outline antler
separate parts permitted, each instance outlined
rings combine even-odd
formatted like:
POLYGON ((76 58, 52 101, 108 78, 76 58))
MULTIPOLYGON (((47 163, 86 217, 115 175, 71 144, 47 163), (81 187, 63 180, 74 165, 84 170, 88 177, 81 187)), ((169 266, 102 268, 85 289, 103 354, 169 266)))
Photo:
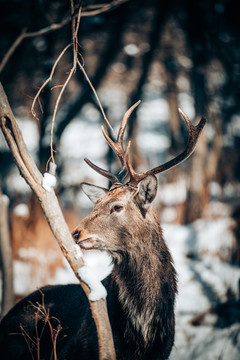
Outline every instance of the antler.
POLYGON ((133 105, 125 114, 122 121, 118 134, 117 138, 117 142, 114 142, 107 134, 104 128, 105 127, 102 127, 102 131, 105 138, 110 146, 114 152, 118 157, 122 165, 122 169, 120 171, 117 175, 115 175, 110 172, 99 167, 95 165, 89 160, 86 158, 84 159, 88 165, 94 169, 94 170, 108 179, 114 184, 118 183, 122 183, 128 172, 128 169, 126 165, 126 158, 124 149, 123 144, 123 138, 124 134, 127 124, 129 118, 134 109, 139 105, 140 101, 139 101, 133 105))
POLYGON ((130 176, 130 180, 128 184, 135 186, 143 179, 149 175, 155 175, 159 173, 169 169, 179 164, 188 158, 193 152, 195 148, 200 134, 206 122, 206 120, 203 116, 197 126, 193 126, 190 121, 186 114, 179 108, 179 113, 181 114, 187 125, 189 134, 187 146, 183 152, 173 159, 169 161, 164 164, 147 171, 143 173, 136 173, 132 167, 129 160, 129 156, 130 142, 129 142, 126 153, 126 165, 130 176))

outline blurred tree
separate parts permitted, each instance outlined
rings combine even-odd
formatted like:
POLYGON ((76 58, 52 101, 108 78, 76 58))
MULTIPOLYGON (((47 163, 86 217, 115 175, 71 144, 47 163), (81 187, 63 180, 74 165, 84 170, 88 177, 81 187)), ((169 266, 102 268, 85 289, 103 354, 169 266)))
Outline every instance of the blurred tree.
MULTIPOLYGON (((151 1, 137 0, 85 1, 81 2, 83 6, 79 37, 80 50, 85 61, 85 66, 94 86, 98 90, 110 81, 124 88, 127 100, 126 107, 146 95, 146 85, 153 82, 152 70, 157 61, 162 66, 163 72, 158 74, 158 94, 167 100, 169 107, 169 133, 171 140, 171 152, 175 154, 183 146, 184 132, 177 111, 183 93, 193 98, 195 117, 205 115, 209 120, 209 126, 212 135, 205 138, 195 157, 191 160, 189 169, 184 166, 183 171, 189 174, 188 198, 185 219, 189 221, 201 216, 208 198, 209 182, 218 180, 222 187, 229 181, 239 182, 239 150, 238 146, 239 133, 231 129, 237 129, 236 120, 240 110, 239 100, 240 88, 239 23, 236 15, 240 2, 232 0, 202 0, 195 2, 189 0, 151 1)), ((1 78, 13 107, 29 108, 37 87, 47 78, 57 56, 70 40, 71 32, 68 2, 61 0, 49 2, 45 1, 2 0, 0 29, 1 33, 0 46, 1 61, 15 40, 23 33, 23 37, 2 70, 1 78), (27 38, 25 34, 37 32, 42 29, 46 29, 37 36, 27 38)), ((95 102, 91 91, 82 74, 78 73, 65 93, 62 102, 62 110, 57 118, 54 139, 57 148, 65 128, 87 102, 95 102)), ((38 153, 39 162, 43 169, 49 156, 47 135, 50 121, 58 90, 51 91, 52 86, 62 84, 65 74, 69 69, 71 61, 70 52, 62 59, 61 67, 56 73, 53 83, 44 89, 40 99, 43 109, 39 126, 40 139, 38 153)), ((6 167, 9 162, 9 155, 6 150, 0 149, 0 170, 5 178, 7 172, 6 167)), ((135 139, 137 132, 136 114, 132 114, 128 134, 135 139)), ((133 140, 138 156, 134 159, 135 167, 142 163, 137 149, 137 141, 133 140)), ((109 167, 113 158, 108 155, 109 167)), ((7 191, 7 186, 3 181, 3 186, 7 191)))

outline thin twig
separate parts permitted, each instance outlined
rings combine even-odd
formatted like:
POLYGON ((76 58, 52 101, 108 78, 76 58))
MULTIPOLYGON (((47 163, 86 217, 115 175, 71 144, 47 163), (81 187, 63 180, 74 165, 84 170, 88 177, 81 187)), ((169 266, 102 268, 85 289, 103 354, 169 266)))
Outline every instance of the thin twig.
MULTIPOLYGON (((78 12, 77 21, 77 25, 75 25, 76 20, 77 19, 73 18, 72 25, 72 37, 73 55, 73 64, 68 76, 65 82, 62 87, 60 92, 57 98, 56 103, 54 109, 52 120, 50 136, 50 143, 51 157, 50 157, 53 163, 55 163, 54 157, 53 140, 53 136, 55 120, 59 105, 60 101, 65 90, 72 76, 76 70, 77 62, 77 57, 75 49, 76 45, 76 39, 77 35, 76 30, 78 30, 81 16, 81 7, 80 7, 78 12)), ((71 11, 73 14, 74 10, 74 5, 72 0, 71 1, 71 11)), ((52 70, 49 79, 52 78, 56 65, 52 70)), ((46 87, 46 81, 40 89, 41 91, 45 85, 46 87)), ((60 55, 60 59, 62 57, 61 53, 60 55)))
MULTIPOLYGON (((53 348, 53 352, 54 360, 57 360, 57 350, 56 348, 57 338, 59 334, 62 329, 62 327, 59 319, 54 316, 50 316, 50 308, 46 309, 44 298, 44 293, 40 290, 42 297, 42 304, 41 304, 37 302, 35 306, 35 304, 31 302, 31 306, 37 310, 37 313, 35 315, 35 329, 37 341, 38 348, 37 349, 40 355, 40 341, 42 337, 46 324, 48 324, 49 330, 50 331, 53 348), (37 326, 39 318, 40 319, 44 321, 44 326, 39 337, 38 333, 38 329, 37 326), (55 320, 57 324, 56 328, 53 328, 51 321, 51 320, 55 320)), ((39 357, 40 360, 40 356, 39 357)))
POLYGON ((114 0, 110 3, 100 4, 87 5, 83 12, 83 16, 91 16, 98 15, 102 13, 110 11, 124 3, 130 0, 114 0))
POLYGON ((34 109, 36 101, 39 97, 39 96, 46 85, 51 81, 55 71, 56 67, 61 59, 65 53, 72 45, 73 44, 68 44, 62 51, 55 62, 52 68, 50 75, 47 79, 42 85, 39 89, 37 93, 34 98, 31 108, 31 112, 35 119, 36 118, 38 120, 36 113, 34 109))
POLYGON ((78 59, 77 62, 79 66, 79 67, 83 73, 85 78, 89 84, 93 92, 98 104, 104 119, 107 125, 113 133, 114 135, 114 131, 112 127, 107 118, 101 103, 96 91, 89 78, 83 66, 78 59))
POLYGON ((29 343, 29 339, 30 341, 30 342, 35 344, 36 347, 36 344, 32 338, 31 340, 31 338, 23 327, 21 323, 20 325, 21 333, 23 336, 27 345, 29 352, 31 356, 32 360, 36 360, 34 358, 34 356, 32 352, 31 345, 29 343))
MULTIPOLYGON (((27 32, 26 28, 24 28, 19 36, 15 40, 7 52, 4 56, 0 65, 0 74, 6 65, 10 58, 22 42, 24 39, 41 36, 45 35, 53 31, 59 30, 69 23, 73 17, 69 16, 65 18, 58 24, 52 24, 46 27, 36 31, 31 32, 27 32)), ((87 6, 82 13, 81 17, 86 17, 98 15, 102 13, 107 12, 124 3, 130 0, 115 0, 108 4, 103 4, 95 6, 87 6)), ((76 16, 78 15, 74 15, 74 17, 76 16)))
POLYGON ((50 142, 51 156, 52 162, 55 163, 54 156, 54 152, 55 152, 53 148, 53 137, 54 125, 56 116, 58 109, 58 108, 62 95, 66 88, 72 76, 75 71, 75 67, 72 67, 68 76, 67 79, 62 87, 61 91, 60 92, 56 101, 56 103, 54 109, 52 121, 51 130, 50 142))
POLYGON ((1 73, 12 55, 13 54, 24 39, 35 37, 42 36, 56 30, 60 29, 71 21, 71 17, 69 17, 65 19, 60 23, 58 24, 52 24, 48 26, 37 31, 29 32, 27 34, 27 31, 25 27, 22 32, 16 39, 7 52, 3 58, 1 63, 0 66, 0 73, 1 73))
MULTIPOLYGON (((51 127, 50 140, 50 146, 51 154, 50 158, 54 164, 55 162, 54 158, 53 139, 54 125, 60 101, 65 90, 75 71, 78 64, 85 77, 89 84, 95 96, 105 121, 111 130, 113 132, 114 132, 106 116, 98 96, 84 68, 81 64, 77 57, 78 53, 78 42, 77 37, 80 23, 81 15, 81 6, 79 9, 77 18, 73 18, 72 27, 72 34, 73 56, 73 64, 68 76, 65 82, 62 87, 55 104, 52 121, 51 127)), ((52 78, 57 64, 61 57, 62 57, 63 53, 61 53, 51 72, 50 76, 41 87, 35 97, 35 102, 38 97, 41 91, 52 78)), ((73 1, 71 0, 71 11, 74 11, 73 1)), ((32 108, 32 110, 34 106, 34 102, 32 108)))
MULTIPOLYGON (((51 72, 49 76, 39 89, 37 93, 34 98, 31 108, 31 112, 34 118, 38 119, 35 110, 35 104, 37 100, 40 101, 39 97, 42 91, 45 87, 52 79, 56 68, 59 62, 67 50, 73 45, 73 64, 68 76, 65 82, 61 87, 62 87, 60 92, 57 98, 56 103, 54 109, 51 127, 50 138, 50 150, 51 154, 47 164, 47 166, 51 158, 53 163, 55 163, 54 154, 55 150, 53 148, 53 137, 54 127, 56 116, 58 109, 60 101, 65 90, 76 69, 78 64, 85 77, 91 88, 94 94, 105 121, 107 125, 111 130, 114 134, 114 131, 109 122, 104 111, 98 96, 83 66, 78 59, 78 42, 77 37, 80 23, 81 15, 81 5, 78 10, 77 18, 73 16, 72 25, 72 44, 68 44, 63 50, 58 57, 53 66, 51 72)), ((71 0, 71 12, 73 15, 74 9, 74 5, 72 0, 71 0)))

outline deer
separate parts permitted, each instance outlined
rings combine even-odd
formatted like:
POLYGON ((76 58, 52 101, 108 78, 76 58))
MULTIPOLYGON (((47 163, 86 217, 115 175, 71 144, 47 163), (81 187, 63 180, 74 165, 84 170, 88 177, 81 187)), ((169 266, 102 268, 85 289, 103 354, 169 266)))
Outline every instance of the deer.
MULTIPOLYGON (((181 109, 178 109, 188 128, 188 140, 185 150, 174 158, 161 165, 142 173, 136 172, 131 164, 129 153, 131 142, 129 141, 125 150, 123 138, 129 117, 139 102, 131 107, 125 114, 118 132, 117 141, 113 141, 102 126, 102 132, 107 142, 121 162, 121 170, 116 174, 99 167, 86 158, 87 164, 99 174, 108 179, 111 184, 109 189, 83 182, 80 187, 94 204, 93 209, 71 233, 77 245, 88 254, 95 250, 109 255, 111 266, 110 274, 104 272, 100 286, 90 286, 90 301, 96 300, 98 296, 106 297, 109 319, 111 325, 117 360, 161 360, 168 359, 174 344, 175 328, 175 300, 177 293, 177 276, 172 257, 164 238, 159 218, 152 204, 156 196, 158 184, 156 175, 174 167, 188 158, 194 151, 200 134, 206 121, 203 117, 195 127, 181 109)), ((30 294, 15 305, 3 319, 0 324, 0 355, 2 360, 29 359, 53 359, 52 328, 59 334, 55 342, 57 360, 93 360, 98 359, 99 348, 98 348, 96 327, 91 315, 88 299, 79 284, 46 286, 30 294), (48 327, 42 314, 44 309, 39 305, 43 306, 52 325, 48 327)))

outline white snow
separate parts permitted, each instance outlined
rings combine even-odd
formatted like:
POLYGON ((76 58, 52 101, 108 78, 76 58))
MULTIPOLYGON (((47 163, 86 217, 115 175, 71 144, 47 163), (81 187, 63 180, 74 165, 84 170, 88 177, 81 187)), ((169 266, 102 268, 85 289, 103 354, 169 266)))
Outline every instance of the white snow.
POLYGON ((94 123, 88 123, 83 121, 79 121, 79 119, 74 119, 67 127, 64 132, 61 138, 59 150, 64 159, 69 158, 77 159, 87 157, 95 162, 96 157, 97 155, 97 159, 104 157, 107 150, 107 146, 104 138, 101 133, 101 128, 94 123))
POLYGON ((23 203, 19 203, 21 204, 16 205, 13 210, 13 214, 18 217, 22 217, 27 218, 29 215, 29 209, 27 205, 23 203))
MULTIPOLYGON (((25 116, 23 120, 23 118, 17 118, 17 122, 22 133, 24 141, 29 151, 32 152, 37 150, 39 142, 39 133, 37 123, 31 120, 32 119, 26 119, 25 116)), ((7 150, 8 146, 6 142, 2 133, 1 131, 0 134, 0 149, 3 150, 1 149, 7 150)))
POLYGON ((125 46, 123 50, 124 50, 124 51, 127 55, 134 56, 138 54, 139 54, 140 50, 138 46, 134 44, 129 44, 125 46))
POLYGON ((239 137, 240 133, 240 114, 236 114, 232 116, 231 119, 230 123, 228 125, 228 132, 233 136, 234 134, 234 136, 238 135, 239 137))
POLYGON ((161 184, 160 188, 157 195, 159 200, 164 204, 169 206, 178 204, 179 203, 183 203, 186 199, 187 192, 186 181, 184 178, 180 178, 178 181, 171 183, 161 184))
POLYGON ((194 222, 193 227, 197 235, 197 240, 196 245, 198 254, 210 254, 219 258, 226 260, 230 260, 231 252, 234 246, 235 240, 233 234, 230 230, 234 223, 233 219, 225 217, 227 218, 216 219, 211 221, 209 220, 204 220, 200 219, 194 222))
POLYGON ((171 251, 178 274, 178 281, 179 293, 176 304, 176 332, 175 345, 170 358, 172 360, 205 360, 216 359, 232 360, 239 359, 240 329, 240 325, 237 324, 225 329, 218 329, 214 327, 217 317, 209 312, 213 304, 215 297, 222 302, 227 300, 226 296, 229 288, 238 296, 238 282, 240 278, 240 269, 226 262, 223 256, 229 257, 228 251, 232 240, 232 236, 229 225, 233 221, 227 217, 213 221, 199 220, 188 226, 172 225, 165 224, 163 227, 165 239, 171 251), (191 321, 195 316, 203 313, 207 313, 203 324, 199 326, 192 326, 191 321), (195 257, 189 259, 188 254, 194 252, 195 257), (236 339, 235 344, 232 338, 236 339))
POLYGON ((170 142, 168 137, 160 134, 155 133, 150 135, 149 133, 141 133, 138 138, 138 145, 141 150, 143 153, 147 151, 150 152, 163 151, 169 148, 170 142))
POLYGON ((193 329, 188 342, 184 342, 176 344, 174 348, 170 357, 170 360, 239 360, 239 350, 240 336, 240 328, 239 324, 235 324, 230 327, 223 329, 213 329, 208 326, 201 326, 201 329, 193 329))
POLYGON ((107 295, 107 292, 105 288, 101 282, 96 278, 96 274, 95 273, 90 267, 86 266, 82 266, 82 267, 78 269, 78 274, 83 281, 89 286, 90 290, 90 292, 88 296, 90 301, 96 301, 101 299, 105 299, 107 295))
POLYGON ((10 192, 14 194, 27 194, 31 193, 31 189, 22 176, 20 176, 19 172, 17 168, 18 167, 13 167, 8 174, 7 181, 7 183, 9 191, 10 192))
POLYGON ((77 260, 81 258, 83 258, 83 254, 81 250, 79 245, 75 244, 75 259, 77 260))
POLYGON ((27 147, 30 152, 36 151, 38 149, 39 139, 39 135, 38 126, 36 122, 32 121, 32 119, 26 119, 24 116, 24 119, 18 118, 17 121, 20 129, 21 129, 23 135, 24 143, 25 141, 27 147))
POLYGON ((106 252, 102 252, 95 250, 88 251, 83 251, 83 256, 85 265, 78 270, 78 274, 83 281, 88 285, 90 289, 89 300, 94 301, 100 300, 102 298, 106 298, 107 294, 106 290, 101 281, 108 276, 111 272, 113 267, 111 258, 106 252))
POLYGON ((179 106, 184 112, 188 117, 191 121, 192 118, 193 120, 195 116, 195 111, 194 100, 193 98, 190 94, 186 93, 180 93, 179 96, 179 106))
POLYGON ((56 177, 53 175, 49 173, 45 172, 43 176, 42 183, 42 187, 48 192, 49 192, 55 187, 56 183, 56 177))
POLYGON ((1 198, 1 200, 7 207, 9 204, 9 197, 8 196, 4 194, 0 194, 1 198))
POLYGON ((90 268, 94 271, 98 280, 100 281, 104 279, 111 273, 113 268, 112 259, 110 255, 107 252, 103 251, 94 250, 86 251, 83 250, 83 254, 84 260, 85 265, 90 268))
POLYGON ((142 102, 139 106, 138 113, 138 123, 140 127, 145 128, 143 127, 152 128, 158 126, 161 122, 167 123, 169 118, 169 113, 168 104, 166 100, 162 98, 161 98, 156 99, 142 102))

